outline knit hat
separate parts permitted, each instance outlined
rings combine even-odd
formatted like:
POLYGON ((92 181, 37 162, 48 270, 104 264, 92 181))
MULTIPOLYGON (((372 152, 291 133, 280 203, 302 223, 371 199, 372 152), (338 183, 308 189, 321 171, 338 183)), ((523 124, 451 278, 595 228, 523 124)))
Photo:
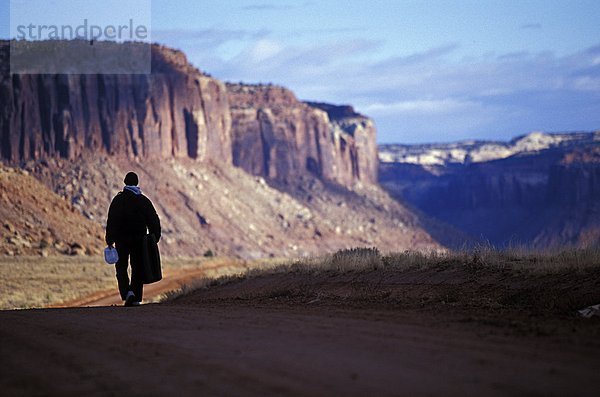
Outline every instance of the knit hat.
POLYGON ((128 172, 124 179, 125 186, 126 185, 133 186, 137 186, 139 182, 139 180, 137 174, 133 172, 128 172))

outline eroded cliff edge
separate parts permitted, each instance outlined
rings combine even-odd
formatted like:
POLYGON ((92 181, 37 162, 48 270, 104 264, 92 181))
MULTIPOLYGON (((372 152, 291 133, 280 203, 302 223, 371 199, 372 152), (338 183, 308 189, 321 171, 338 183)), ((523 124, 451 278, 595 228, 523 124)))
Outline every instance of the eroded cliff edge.
MULTIPOLYGON (((186 157, 230 161, 230 115, 224 83, 207 76, 189 64, 183 53, 160 46, 152 45, 152 75, 111 75, 107 74, 89 75, 46 75, 8 74, 8 70, 2 70, 2 83, 0 89, 0 130, 2 134, 2 157, 11 162, 17 162, 57 156, 69 159, 82 156, 85 151, 102 152, 113 155, 148 158, 186 157)), ((5 41, 0 48, 2 59, 7 59, 8 46, 5 41)), ((9 62, 3 62, 4 69, 9 62)))
POLYGON ((376 133, 374 123, 365 116, 355 113, 352 107, 300 102, 292 92, 282 87, 239 84, 227 84, 232 117, 233 163, 252 174, 282 181, 307 173, 348 186, 357 181, 376 183, 377 177, 377 162, 376 133), (346 113, 339 112, 340 108, 348 109, 346 113))
POLYGON ((83 156, 87 151, 145 159, 187 158, 236 165, 250 173, 271 179, 284 180, 308 173, 347 186, 359 181, 375 183, 377 168, 376 130, 372 120, 353 111, 342 113, 333 105, 300 102, 288 89, 273 86, 226 84, 211 77, 191 65, 182 52, 158 45, 152 45, 152 73, 145 75, 81 75, 73 74, 41 75, 9 74, 8 67, 9 44, 5 41, 0 43, 0 57, 2 64, 0 91, 0 108, 1 157, 10 163, 56 157, 71 159, 83 156))

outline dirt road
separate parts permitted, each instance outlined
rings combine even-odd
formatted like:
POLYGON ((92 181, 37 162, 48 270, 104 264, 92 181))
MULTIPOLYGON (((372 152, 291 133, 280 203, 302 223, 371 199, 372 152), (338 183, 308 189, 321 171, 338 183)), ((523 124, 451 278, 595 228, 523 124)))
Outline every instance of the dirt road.
MULTIPOLYGON (((144 301, 151 301, 161 295, 170 291, 174 291, 185 285, 206 277, 207 270, 203 268, 199 269, 187 269, 173 270, 164 274, 164 278, 159 282, 144 286, 144 301)), ((123 302, 118 292, 116 280, 115 287, 104 291, 100 291, 85 297, 55 305, 51 308, 88 307, 96 307, 122 305, 123 302)))
POLYGON ((597 395, 600 391, 600 356, 597 346, 590 350, 583 344, 567 345, 550 337, 504 335, 496 329, 424 314, 321 307, 317 308, 226 302, 204 306, 185 304, 155 304, 134 308, 112 307, 8 311, 0 312, 0 388, 3 396, 24 395, 60 395, 67 396, 100 395, 144 396, 161 395, 216 395, 221 396, 288 395, 597 395))
MULTIPOLYGON (((200 268, 168 268, 163 270, 163 279, 158 282, 144 286, 144 302, 153 302, 162 295, 169 292, 178 290, 187 285, 193 285, 204 280, 216 278, 220 276, 239 273, 249 269, 245 262, 221 259, 205 263, 200 268)), ((123 302, 118 292, 116 279, 112 288, 96 292, 84 297, 48 306, 52 308, 87 307, 94 307, 122 305, 123 302)))
MULTIPOLYGON (((402 270, 384 269, 345 271, 286 271, 215 283, 169 302, 126 308, 119 306, 0 311, 0 391, 2 396, 53 395, 69 396, 96 395, 139 396, 256 396, 275 395, 296 396, 489 395, 600 396, 600 318, 584 320, 573 315, 575 309, 600 300, 600 273, 595 268, 546 272, 529 272, 445 265, 402 270)), ((86 303, 101 303, 98 297, 86 303)))

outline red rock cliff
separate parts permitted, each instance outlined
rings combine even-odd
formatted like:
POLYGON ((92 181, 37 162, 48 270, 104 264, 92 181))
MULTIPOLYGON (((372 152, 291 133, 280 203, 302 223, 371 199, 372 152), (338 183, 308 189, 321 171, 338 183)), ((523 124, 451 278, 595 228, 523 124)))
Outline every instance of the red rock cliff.
POLYGON ((292 92, 282 87, 259 85, 227 84, 232 117, 232 143, 234 164, 253 174, 277 180, 285 180, 298 174, 309 173, 347 186, 357 181, 373 183, 377 180, 377 151, 375 139, 375 127, 371 120, 354 112, 351 108, 313 103, 305 103, 297 100, 292 92), (351 109, 345 113, 341 112, 340 108, 351 109))
POLYGON ((183 53, 158 45, 152 45, 152 73, 148 75, 10 75, 8 71, 8 41, 0 42, 0 125, 1 159, 13 163, 50 157, 74 158, 84 156, 87 151, 144 158, 188 157, 202 161, 211 160, 225 164, 234 164, 253 174, 281 181, 308 173, 348 186, 358 181, 375 183, 377 178, 377 154, 374 125, 371 120, 354 112, 352 107, 300 102, 288 89, 273 86, 225 84, 204 74, 190 64, 183 53))
POLYGON ((57 156, 68 158, 80 156, 87 150, 151 158, 186 157, 231 162, 230 129, 230 116, 224 84, 203 74, 188 63, 183 53, 156 45, 152 45, 152 75, 8 75, 8 42, 1 42, 0 47, 2 65, 0 89, 0 123, 2 158, 11 162, 57 156))

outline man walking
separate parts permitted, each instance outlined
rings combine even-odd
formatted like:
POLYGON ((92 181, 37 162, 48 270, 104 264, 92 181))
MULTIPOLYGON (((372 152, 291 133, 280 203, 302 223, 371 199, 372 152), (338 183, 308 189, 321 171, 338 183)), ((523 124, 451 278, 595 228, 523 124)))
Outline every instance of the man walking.
POLYGON ((114 197, 109 208, 105 240, 110 247, 115 243, 119 258, 116 264, 116 274, 120 294, 125 306, 139 305, 143 296, 142 252, 143 238, 146 233, 154 234, 157 242, 159 241, 161 234, 160 220, 151 201, 143 195, 138 185, 138 175, 130 171, 124 178, 125 188, 114 197), (131 283, 127 272, 129 259, 131 260, 131 283))

